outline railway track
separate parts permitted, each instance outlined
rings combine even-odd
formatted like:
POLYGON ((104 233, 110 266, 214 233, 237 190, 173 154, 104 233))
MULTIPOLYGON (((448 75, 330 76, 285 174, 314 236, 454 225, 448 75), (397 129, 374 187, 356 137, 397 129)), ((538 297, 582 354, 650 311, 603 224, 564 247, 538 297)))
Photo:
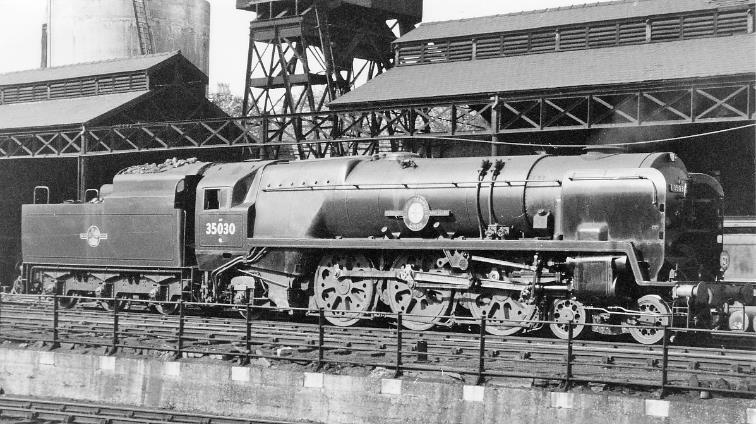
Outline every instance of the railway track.
POLYGON ((287 421, 266 420, 220 416, 196 413, 184 413, 173 411, 134 407, 96 404, 4 396, 0 396, 0 423, 19 423, 32 424, 36 423, 127 424, 135 423, 148 424, 166 423, 166 422, 186 424, 294 424, 287 421))
POLYGON ((51 345, 102 347, 114 351, 169 352, 177 357, 216 355, 220 358, 238 358, 243 361, 260 358, 306 363, 354 365, 392 369, 398 371, 442 371, 477 377, 479 382, 491 377, 518 377, 544 379, 559 382, 584 382, 666 389, 707 390, 750 396, 756 396, 756 337, 751 337, 745 347, 721 346, 715 347, 685 346, 672 344, 647 346, 613 341, 591 340, 565 340, 537 337, 481 335, 478 331, 412 331, 395 327, 336 327, 310 322, 294 322, 268 319, 252 320, 224 317, 206 317, 198 315, 173 316, 121 311, 114 326, 113 313, 79 307, 69 310, 58 310, 56 319, 49 305, 6 301, 0 310, 0 339, 16 342, 36 342, 51 345))

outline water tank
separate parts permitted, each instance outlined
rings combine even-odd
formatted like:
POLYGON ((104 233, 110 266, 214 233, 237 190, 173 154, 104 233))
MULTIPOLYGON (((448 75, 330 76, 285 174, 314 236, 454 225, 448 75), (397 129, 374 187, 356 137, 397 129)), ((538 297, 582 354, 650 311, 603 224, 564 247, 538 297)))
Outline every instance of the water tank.
MULTIPOLYGON (((50 66, 102 60, 140 55, 141 51, 134 4, 134 0, 48 0, 50 41, 50 66)), ((156 52, 179 50, 200 69, 207 74, 209 69, 210 3, 205 0, 144 0, 147 20, 156 52)))

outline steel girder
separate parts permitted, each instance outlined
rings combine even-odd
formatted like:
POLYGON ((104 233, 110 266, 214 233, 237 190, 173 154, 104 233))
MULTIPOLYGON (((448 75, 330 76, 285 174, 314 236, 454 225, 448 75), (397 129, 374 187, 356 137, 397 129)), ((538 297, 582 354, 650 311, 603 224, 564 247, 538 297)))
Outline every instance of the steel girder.
POLYGON ((238 147, 277 150, 284 146, 305 149, 310 157, 325 157, 372 154, 400 150, 414 150, 417 144, 445 138, 464 138, 486 141, 505 134, 600 128, 621 128, 645 126, 700 123, 754 121, 755 81, 748 82, 649 88, 624 91, 610 90, 581 94, 511 98, 499 97, 456 103, 448 102, 390 108, 255 116, 251 117, 148 123, 100 127, 83 127, 0 134, 0 158, 66 157, 183 149, 204 149, 238 147))
POLYGON ((650 88, 627 91, 610 91, 571 95, 529 97, 502 100, 501 119, 499 133, 505 133, 562 130, 699 123, 750 120, 754 117, 754 85, 752 81, 711 85, 693 85, 650 88))

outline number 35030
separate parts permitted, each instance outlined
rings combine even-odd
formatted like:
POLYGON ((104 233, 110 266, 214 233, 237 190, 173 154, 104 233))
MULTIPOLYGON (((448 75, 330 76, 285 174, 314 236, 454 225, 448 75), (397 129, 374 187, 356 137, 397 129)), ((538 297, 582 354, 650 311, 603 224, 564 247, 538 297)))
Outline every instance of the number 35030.
POLYGON ((211 235, 233 235, 236 231, 236 227, 234 223, 215 222, 213 223, 206 223, 206 234, 211 235))

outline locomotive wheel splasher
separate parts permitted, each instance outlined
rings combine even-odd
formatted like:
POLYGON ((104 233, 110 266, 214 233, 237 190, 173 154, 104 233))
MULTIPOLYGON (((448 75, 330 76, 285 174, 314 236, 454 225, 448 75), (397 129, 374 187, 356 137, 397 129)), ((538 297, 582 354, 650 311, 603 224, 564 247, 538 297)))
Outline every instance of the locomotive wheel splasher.
POLYGON ((345 327, 355 325, 363 319, 371 318, 363 313, 372 310, 377 280, 370 278, 342 277, 339 272, 345 269, 350 271, 359 270, 369 271, 374 268, 371 261, 362 254, 325 254, 318 267, 314 279, 314 294, 316 306, 325 310, 325 318, 332 324, 345 327))
MULTIPOLYGON (((404 281, 400 279, 392 279, 387 282, 386 293, 391 310, 395 313, 401 313, 409 315, 402 319, 403 326, 411 330, 421 331, 430 329, 446 320, 451 309, 453 296, 452 290, 444 289, 415 287, 412 281, 404 281)), ((431 271, 437 269, 437 258, 431 255, 410 254, 400 256, 394 261, 393 269, 400 272, 410 267, 414 270, 431 271)))

